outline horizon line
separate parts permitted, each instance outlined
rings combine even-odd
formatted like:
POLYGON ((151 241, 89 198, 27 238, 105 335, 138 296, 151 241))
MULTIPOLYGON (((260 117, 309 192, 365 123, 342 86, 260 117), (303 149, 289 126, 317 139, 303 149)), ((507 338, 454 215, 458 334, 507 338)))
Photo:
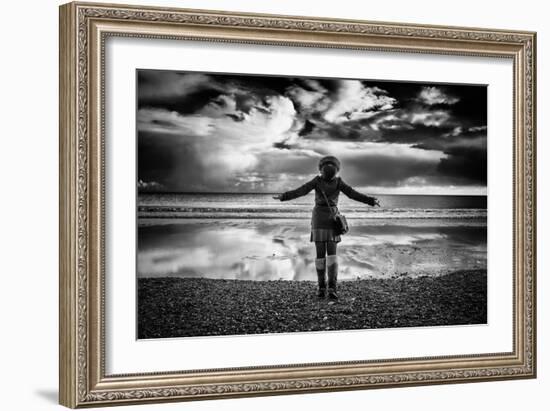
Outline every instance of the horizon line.
MULTIPOLYGON (((140 194, 233 194, 237 195, 248 194, 256 194, 260 195, 273 194, 281 194, 281 192, 222 192, 210 191, 206 192, 194 191, 141 191, 138 189, 137 193, 140 194)), ((368 195, 386 195, 384 196, 391 195, 422 196, 427 196, 431 195, 436 196, 472 196, 487 197, 487 194, 464 194, 442 193, 421 193, 417 194, 413 193, 383 193, 369 192, 368 195)))

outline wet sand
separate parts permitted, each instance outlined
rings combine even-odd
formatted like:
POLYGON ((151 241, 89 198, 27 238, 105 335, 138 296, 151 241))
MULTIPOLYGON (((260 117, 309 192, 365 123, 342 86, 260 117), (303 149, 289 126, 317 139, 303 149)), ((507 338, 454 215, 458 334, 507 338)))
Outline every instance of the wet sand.
POLYGON ((397 275, 390 278, 376 278, 345 281, 339 282, 339 301, 335 303, 315 297, 316 283, 312 281, 256 281, 198 278, 138 278, 138 339, 159 338, 299 332, 429 326, 485 324, 487 320, 487 278, 486 269, 462 270, 436 276, 419 276, 397 275))

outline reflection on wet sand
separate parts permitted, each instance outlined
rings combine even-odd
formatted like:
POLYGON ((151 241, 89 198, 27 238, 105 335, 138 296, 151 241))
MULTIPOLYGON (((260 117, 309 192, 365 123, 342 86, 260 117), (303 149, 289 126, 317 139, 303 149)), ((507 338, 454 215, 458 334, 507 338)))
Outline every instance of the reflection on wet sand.
MULTIPOLYGON (((298 220, 274 220, 153 219, 149 220, 140 219, 138 234, 138 277, 196 277, 251 280, 314 280, 316 275, 314 265, 315 254, 313 244, 309 242, 309 221, 304 219, 298 220)), ((340 267, 339 278, 343 280, 370 277, 386 278, 392 276, 436 275, 459 269, 486 268, 486 226, 473 224, 465 225, 393 225, 390 221, 373 225, 363 220, 354 220, 351 232, 344 236, 338 247, 340 267)))

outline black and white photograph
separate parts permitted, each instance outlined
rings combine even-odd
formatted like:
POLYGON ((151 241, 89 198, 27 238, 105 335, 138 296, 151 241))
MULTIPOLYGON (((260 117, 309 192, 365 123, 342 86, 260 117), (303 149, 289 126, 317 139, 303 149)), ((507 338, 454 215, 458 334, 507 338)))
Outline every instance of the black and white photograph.
POLYGON ((483 84, 450 84, 370 79, 302 77, 138 69, 136 77, 137 219, 137 339, 144 339, 355 330, 407 327, 459 326, 487 323, 487 87, 483 84))

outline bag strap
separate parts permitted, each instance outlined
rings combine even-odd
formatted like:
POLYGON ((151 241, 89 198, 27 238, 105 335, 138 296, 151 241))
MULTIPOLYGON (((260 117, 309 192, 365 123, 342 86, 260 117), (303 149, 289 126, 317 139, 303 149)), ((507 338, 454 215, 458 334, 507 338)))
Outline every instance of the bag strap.
POLYGON ((326 195, 324 191, 320 186, 319 189, 323 195, 328 207, 333 211, 333 207, 331 206, 330 205, 330 204, 326 195))

